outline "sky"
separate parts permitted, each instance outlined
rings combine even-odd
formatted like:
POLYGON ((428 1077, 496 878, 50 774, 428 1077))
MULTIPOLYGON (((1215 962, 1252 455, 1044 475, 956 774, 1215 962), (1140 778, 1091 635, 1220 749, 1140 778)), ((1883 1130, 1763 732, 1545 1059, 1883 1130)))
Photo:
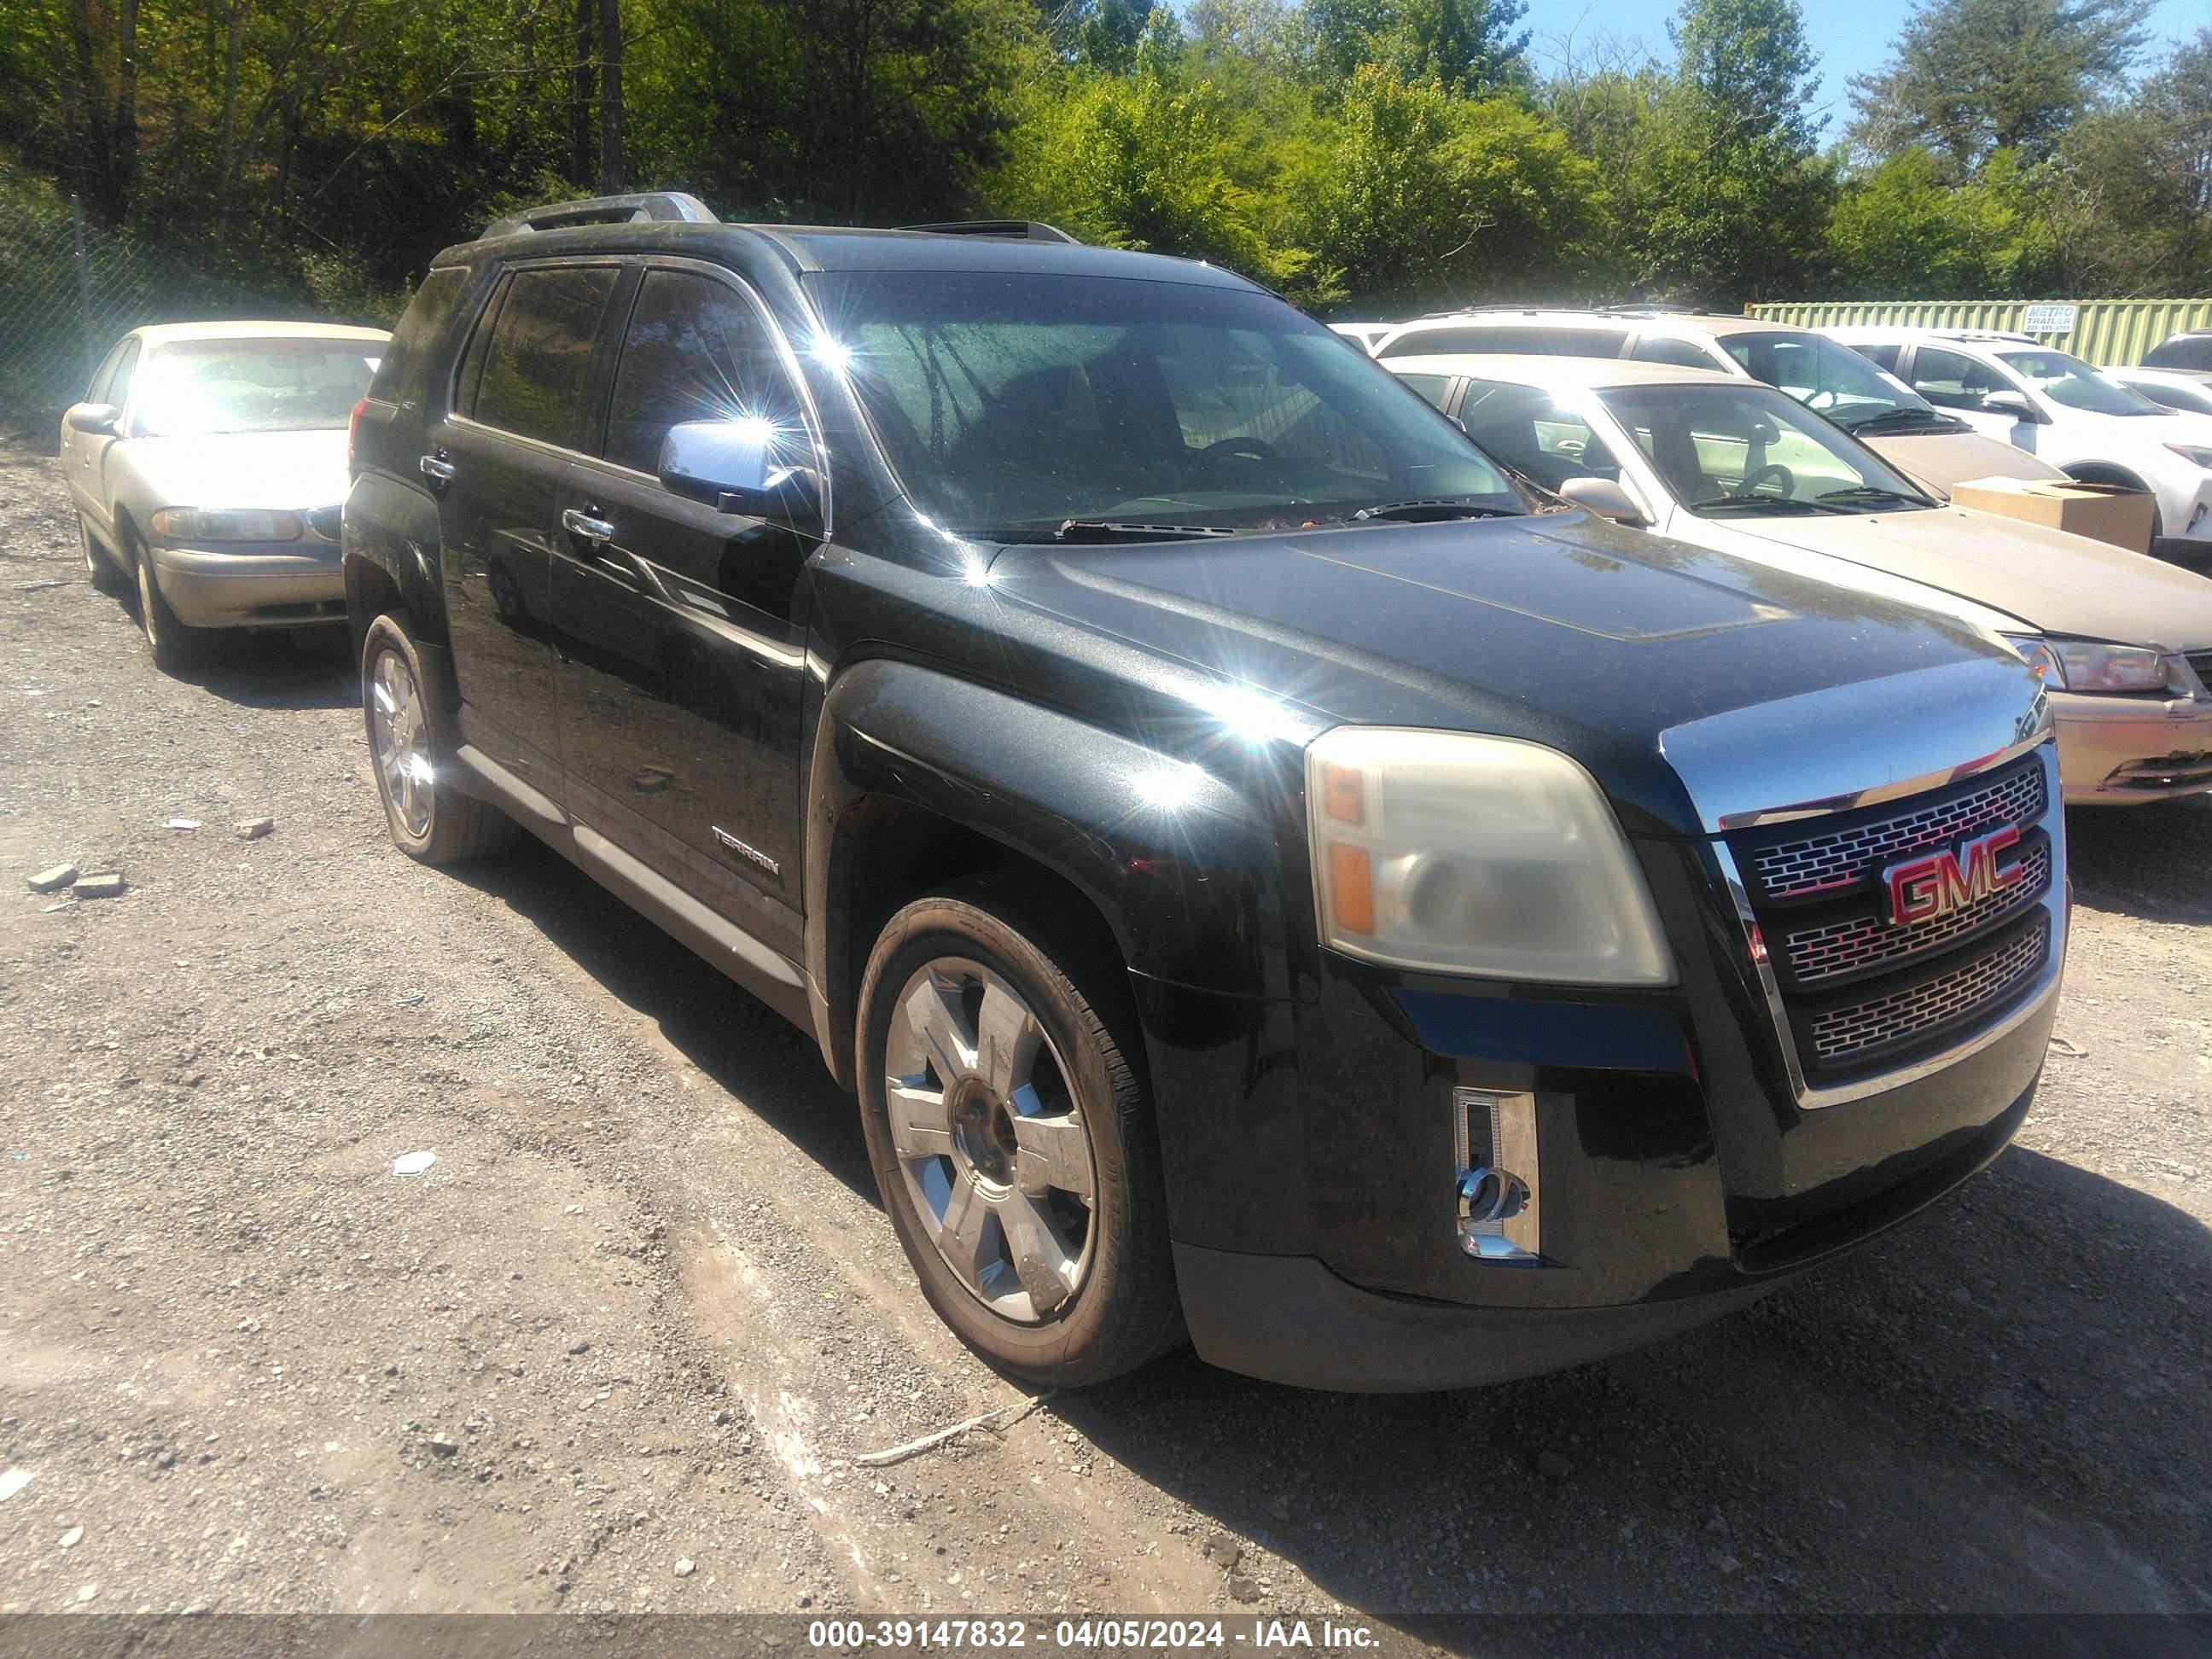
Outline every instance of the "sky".
MULTIPOLYGON (((1823 78, 1821 102, 1831 120, 1823 138, 1835 140, 1851 116, 1847 85, 1851 76, 1878 70, 1887 62, 1904 22, 1912 9, 1911 0, 1801 0, 1810 43, 1820 57, 1823 78)), ((1601 40, 1642 45, 1654 56, 1672 57, 1665 26, 1674 8, 1665 0, 1531 0, 1522 25, 1532 33, 1531 51, 1540 72, 1556 68, 1570 40, 1580 56, 1601 40)), ((2147 24, 2154 42, 2176 42, 2191 35, 2212 18, 2205 0, 2160 0, 2147 24)))

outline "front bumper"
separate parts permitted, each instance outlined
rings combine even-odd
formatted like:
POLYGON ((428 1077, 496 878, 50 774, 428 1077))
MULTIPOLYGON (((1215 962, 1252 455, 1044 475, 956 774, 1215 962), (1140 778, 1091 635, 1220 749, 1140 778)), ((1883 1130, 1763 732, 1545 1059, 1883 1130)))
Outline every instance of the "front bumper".
MULTIPOLYGON (((1680 984, 1652 992, 1518 987, 1395 971, 1316 951, 1285 999, 1238 998, 1132 975, 1152 1086, 1187 1328, 1202 1358, 1276 1381, 1350 1390, 1415 1389, 1481 1384, 1574 1364, 1696 1326, 1860 1243, 1941 1197, 1999 1154, 2028 1111, 2057 1006, 2066 930, 2057 765, 2045 747, 2033 830, 2058 854, 2041 897, 1954 946, 1954 965, 2045 929, 2049 965, 1962 1026, 1941 1027, 1869 1074, 1825 1059, 1808 1075, 1789 1032, 1855 985, 1889 986, 1880 968, 1832 993, 1798 988, 1778 1004, 1714 843, 1685 837, 1631 837, 1677 960, 1680 984), (1527 1176, 1533 1195, 1519 1257, 1473 1248, 1458 1177, 1477 1164, 1527 1176), (1471 1103, 1496 1100, 1487 1158, 1472 1157, 1471 1103), (1526 1129, 1506 1130, 1507 1100, 1526 1129)), ((1946 786, 1925 811, 2009 791, 2022 769, 2010 763, 1990 781, 1946 786)), ((1881 804, 1839 817, 1848 837, 1854 820, 1894 813, 1881 804)))
POLYGON ((155 576, 163 597, 181 623, 201 629, 287 626, 344 620, 345 596, 340 546, 335 542, 307 540, 235 552, 164 546, 151 549, 155 576))
POLYGON ((2139 804, 2212 790, 2212 702, 2191 699, 2053 693, 2051 702, 2057 728, 2063 796, 2068 804, 2139 804))
POLYGON ((1316 1259, 1246 1255, 1176 1243, 1174 1259, 1186 1322, 1200 1357, 1226 1370, 1294 1386, 1349 1392, 1413 1392, 1489 1385, 1588 1363, 1670 1337, 1732 1312, 1786 1283, 1796 1270, 1872 1237, 1940 1199, 2001 1153, 2025 1116, 2034 1092, 2031 1085, 1997 1120, 1913 1177, 1826 1220, 1831 1248, 1802 1254, 1783 1271, 1743 1274, 1736 1282, 1688 1296, 1596 1308, 1481 1308, 1376 1292, 1352 1285, 1316 1259))

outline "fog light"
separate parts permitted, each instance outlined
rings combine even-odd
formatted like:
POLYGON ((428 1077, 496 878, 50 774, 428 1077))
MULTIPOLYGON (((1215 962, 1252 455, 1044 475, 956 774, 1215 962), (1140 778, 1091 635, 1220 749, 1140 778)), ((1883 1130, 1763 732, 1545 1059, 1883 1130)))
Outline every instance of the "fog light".
POLYGON ((1539 1167, 1534 1095, 1459 1088, 1453 1092, 1453 1109, 1456 1231, 1462 1249, 1481 1261, 1532 1263, 1540 1260, 1539 1167))

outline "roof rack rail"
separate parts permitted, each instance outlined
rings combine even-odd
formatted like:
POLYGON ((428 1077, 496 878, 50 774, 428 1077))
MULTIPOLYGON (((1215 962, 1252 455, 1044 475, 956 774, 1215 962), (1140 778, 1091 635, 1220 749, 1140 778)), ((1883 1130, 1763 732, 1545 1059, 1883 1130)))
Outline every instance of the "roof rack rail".
POLYGON ((699 199, 685 192, 652 191, 553 204, 504 216, 485 228, 481 240, 527 231, 540 232, 582 225, 650 222, 715 223, 718 217, 699 199))
POLYGON ((1717 314, 1703 306, 1663 302, 1642 302, 1596 307, 1597 314, 1611 316, 1666 315, 1689 315, 1692 316, 1717 314))
POLYGON ((1054 227, 1035 222, 1007 220, 918 223, 894 227, 899 230, 939 234, 963 235, 1077 245, 1079 240, 1054 227))
POLYGON ((1422 321, 1487 314, 1518 314, 1529 315, 1554 311, 1572 311, 1577 307, 1501 303, 1490 303, 1460 307, 1425 313, 1413 320, 1422 321))

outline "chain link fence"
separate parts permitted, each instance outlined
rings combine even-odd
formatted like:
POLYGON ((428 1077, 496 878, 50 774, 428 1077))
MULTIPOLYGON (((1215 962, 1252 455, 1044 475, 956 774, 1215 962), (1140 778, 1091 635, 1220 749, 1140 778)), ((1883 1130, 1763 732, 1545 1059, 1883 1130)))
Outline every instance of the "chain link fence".
POLYGON ((101 228, 88 222, 76 205, 11 170, 0 169, 0 403, 25 420, 46 420, 83 396, 99 358, 125 331, 148 324, 204 319, 309 317, 311 310, 194 270, 129 232, 101 228))

